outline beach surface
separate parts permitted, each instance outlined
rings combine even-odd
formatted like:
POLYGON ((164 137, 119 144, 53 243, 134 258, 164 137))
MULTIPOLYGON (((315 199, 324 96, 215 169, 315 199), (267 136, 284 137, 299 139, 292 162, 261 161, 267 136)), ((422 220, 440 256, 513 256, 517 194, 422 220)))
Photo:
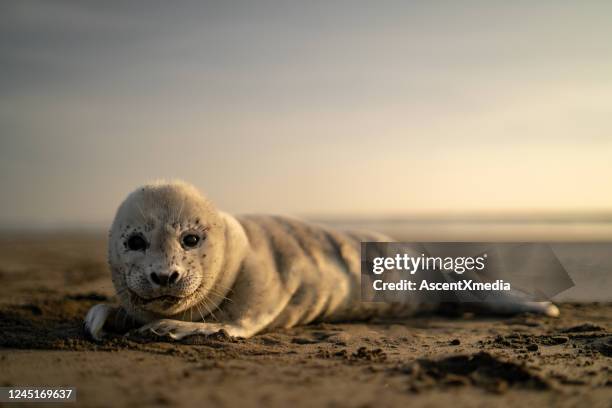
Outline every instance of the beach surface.
MULTIPOLYGON (((180 343, 171 340, 116 333, 99 343, 86 338, 81 322, 89 307, 97 303, 115 303, 114 294, 106 262, 106 243, 103 234, 41 234, 35 237, 4 236, 0 241, 0 386, 76 386, 79 406, 258 406, 280 407, 323 406, 377 407, 396 406, 517 406, 521 405, 609 407, 612 400, 612 303, 561 298, 561 318, 522 315, 509 318, 488 318, 469 315, 422 315, 407 319, 313 325, 263 333, 251 339, 233 339, 220 335, 191 337, 180 343)), ((610 288, 609 279, 601 277, 598 287, 610 288)))

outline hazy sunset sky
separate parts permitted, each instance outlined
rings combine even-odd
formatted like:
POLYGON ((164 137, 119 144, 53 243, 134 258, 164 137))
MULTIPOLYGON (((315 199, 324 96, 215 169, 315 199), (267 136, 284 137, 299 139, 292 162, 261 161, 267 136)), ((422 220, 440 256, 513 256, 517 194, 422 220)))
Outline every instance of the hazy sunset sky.
POLYGON ((123 196, 141 183, 158 178, 182 178, 199 186, 225 211, 362 215, 408 214, 426 211, 567 210, 612 210, 612 2, 606 1, 277 1, 160 2, 155 1, 2 1, 0 17, 0 225, 68 225, 109 222, 123 196))

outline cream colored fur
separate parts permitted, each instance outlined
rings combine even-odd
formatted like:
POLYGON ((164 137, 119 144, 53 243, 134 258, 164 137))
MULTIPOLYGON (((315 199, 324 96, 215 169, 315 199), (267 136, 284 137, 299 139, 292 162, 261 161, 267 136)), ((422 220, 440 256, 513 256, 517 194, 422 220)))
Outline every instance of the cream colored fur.
MULTIPOLYGON (((315 321, 331 321, 367 318, 376 315, 399 313, 399 309, 390 304, 360 302, 360 241, 392 241, 389 237, 376 233, 341 232, 289 218, 272 216, 246 216, 236 218, 218 210, 191 185, 181 182, 156 182, 133 191, 120 206, 110 231, 108 252, 110 269, 121 307, 129 316, 142 324, 141 330, 178 339, 194 334, 210 334, 223 329, 231 336, 249 337, 263 330, 278 327, 290 327, 315 321), (180 278, 173 286, 161 287, 151 280, 151 272, 180 272, 180 278), (205 237, 199 247, 187 250, 181 246, 180 238, 190 231, 205 237), (132 251, 127 248, 127 239, 133 234, 140 234, 150 243, 146 251, 132 251)), ((117 306, 97 305, 90 310, 85 319, 87 331, 97 340, 103 336, 104 322, 117 306)), ((537 304, 528 310, 554 315, 549 305, 537 304)), ((401 314, 413 312, 419 305, 402 305, 401 314)))

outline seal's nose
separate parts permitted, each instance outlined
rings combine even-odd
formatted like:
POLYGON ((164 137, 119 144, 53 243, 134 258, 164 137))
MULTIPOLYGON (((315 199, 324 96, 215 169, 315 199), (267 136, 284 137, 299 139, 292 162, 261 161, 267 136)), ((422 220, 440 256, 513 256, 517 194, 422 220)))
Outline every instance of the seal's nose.
POLYGON ((151 272, 150 277, 151 281, 158 286, 167 287, 171 286, 178 282, 180 278, 180 274, 177 270, 171 271, 173 272, 163 273, 151 272))

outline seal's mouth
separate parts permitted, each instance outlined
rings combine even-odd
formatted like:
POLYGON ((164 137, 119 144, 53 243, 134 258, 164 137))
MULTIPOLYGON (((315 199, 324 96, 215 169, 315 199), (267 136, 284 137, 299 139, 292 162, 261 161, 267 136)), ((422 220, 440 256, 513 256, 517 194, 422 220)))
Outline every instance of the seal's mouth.
POLYGON ((128 289, 131 299, 132 303, 141 306, 174 306, 178 304, 190 296, 180 296, 164 295, 148 298, 143 297, 138 294, 132 290, 128 289))
POLYGON ((157 296, 145 297, 126 286, 126 292, 128 296, 131 306, 145 311, 164 314, 173 314, 180 313, 185 308, 190 305, 202 286, 202 283, 196 290, 190 293, 184 293, 179 295, 161 294, 157 296))
POLYGON ((177 303, 184 298, 180 297, 172 296, 168 295, 165 295, 157 297, 142 299, 144 304, 152 303, 153 302, 170 303, 172 304, 177 303))

